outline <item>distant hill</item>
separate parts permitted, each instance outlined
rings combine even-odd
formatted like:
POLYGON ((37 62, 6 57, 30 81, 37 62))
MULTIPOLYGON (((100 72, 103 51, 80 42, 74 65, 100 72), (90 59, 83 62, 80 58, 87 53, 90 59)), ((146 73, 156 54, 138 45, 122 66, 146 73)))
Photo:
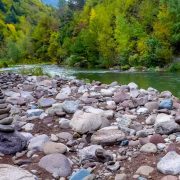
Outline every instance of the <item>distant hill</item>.
POLYGON ((58 0, 42 0, 42 2, 48 5, 50 5, 54 7, 57 7, 58 5, 58 0))

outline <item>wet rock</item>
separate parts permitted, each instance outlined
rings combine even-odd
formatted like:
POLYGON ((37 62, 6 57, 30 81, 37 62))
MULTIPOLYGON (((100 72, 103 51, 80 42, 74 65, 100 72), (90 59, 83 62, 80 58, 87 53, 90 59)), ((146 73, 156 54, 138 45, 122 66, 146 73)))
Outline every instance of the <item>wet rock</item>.
POLYGON ((156 145, 155 145, 151 143, 148 143, 144 145, 140 148, 140 152, 151 153, 156 153, 157 152, 157 148, 156 145))
POLYGON ((27 142, 24 136, 23 136, 19 133, 18 132, 10 133, 6 133, 0 132, 0 152, 4 154, 10 155, 11 154, 16 154, 14 153, 19 152, 23 150, 26 146, 27 142))
POLYGON ((55 153, 56 154, 51 154, 47 155, 40 159, 39 166, 47 171, 53 175, 53 177, 66 177, 70 175, 71 173, 71 165, 69 161, 66 157, 67 156, 65 156, 61 154, 55 153))
POLYGON ((31 150, 42 151, 43 149, 44 144, 49 141, 49 137, 47 135, 43 134, 44 135, 39 135, 35 137, 34 137, 31 139, 30 139, 28 147, 28 150, 31 150))
POLYGON ((77 101, 65 101, 62 105, 63 110, 67 113, 72 114, 76 112, 79 106, 79 102, 77 101))
POLYGON ((161 173, 171 175, 176 175, 180 173, 180 155, 173 151, 169 152, 157 163, 157 168, 161 173))
POLYGON ((171 110, 173 106, 173 102, 172 99, 164 99, 166 100, 162 100, 159 105, 159 108, 162 109, 167 109, 171 110))
POLYGON ((19 179, 28 180, 35 180, 38 178, 36 177, 32 174, 26 170, 25 170, 21 168, 17 167, 7 164, 0 164, 0 178, 4 180, 21 180, 19 179))
POLYGON ((163 134, 168 135, 173 133, 178 132, 180 131, 180 125, 179 125, 173 121, 168 121, 166 122, 162 122, 155 125, 155 132, 158 134, 163 134))
POLYGON ((82 111, 77 111, 74 115, 70 123, 70 125, 74 131, 75 131, 82 134, 89 132, 91 132, 100 128, 100 127, 107 126, 109 123, 108 119, 104 117, 100 114, 88 113, 86 113, 82 111))
POLYGON ((93 134, 91 138, 91 142, 95 144, 111 144, 122 141, 123 139, 124 141, 125 135, 121 130, 117 129, 111 129, 111 127, 109 128, 104 128, 99 130, 95 133, 93 134))

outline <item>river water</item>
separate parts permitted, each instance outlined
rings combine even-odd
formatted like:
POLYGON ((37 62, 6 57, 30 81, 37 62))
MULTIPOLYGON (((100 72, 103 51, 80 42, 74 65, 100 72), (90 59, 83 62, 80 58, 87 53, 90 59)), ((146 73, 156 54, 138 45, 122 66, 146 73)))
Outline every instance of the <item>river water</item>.
POLYGON ((18 66, 11 68, 0 69, 2 71, 20 72, 20 70, 24 68, 29 69, 33 68, 37 66, 41 66, 43 70, 44 73, 48 73, 51 76, 59 75, 60 76, 70 78, 84 79, 100 81, 103 83, 110 83, 114 81, 116 81, 120 83, 121 84, 127 84, 130 82, 134 82, 139 85, 140 88, 144 88, 147 89, 148 87, 152 87, 158 89, 156 90, 163 91, 168 90, 172 92, 173 94, 174 95, 180 98, 180 73, 155 72, 124 72, 105 70, 86 70, 82 69, 68 68, 60 67, 56 65, 25 65, 21 66, 18 66))

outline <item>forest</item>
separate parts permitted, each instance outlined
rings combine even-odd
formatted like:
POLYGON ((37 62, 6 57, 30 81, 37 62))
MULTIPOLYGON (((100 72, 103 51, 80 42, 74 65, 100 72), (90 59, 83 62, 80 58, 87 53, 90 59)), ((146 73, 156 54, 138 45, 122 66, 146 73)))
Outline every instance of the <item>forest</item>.
POLYGON ((167 66, 172 63, 174 57, 178 57, 180 48, 180 0, 99 0, 60 0, 57 8, 45 5, 39 0, 0 0, 0 58, 1 66, 6 66, 10 64, 35 63, 57 63, 63 65, 90 68, 103 68, 120 67, 123 69, 127 69, 131 67, 155 67, 157 66, 162 67, 167 66))

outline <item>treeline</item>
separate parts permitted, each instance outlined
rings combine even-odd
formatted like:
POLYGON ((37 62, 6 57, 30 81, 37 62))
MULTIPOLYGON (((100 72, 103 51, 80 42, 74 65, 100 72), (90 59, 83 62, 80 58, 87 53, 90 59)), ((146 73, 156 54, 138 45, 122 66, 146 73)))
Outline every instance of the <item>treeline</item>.
POLYGON ((55 17, 54 10, 50 7, 45 6, 40 0, 0 0, 0 57, 1 65, 4 64, 4 65, 14 63, 28 63, 44 61, 49 61, 49 59, 46 59, 50 47, 49 46, 54 36, 53 32, 54 33, 58 32, 59 26, 55 17))
MULTIPOLYGON (((66 63, 70 65, 76 65, 90 67, 104 67, 121 66, 125 67, 134 66, 144 66, 148 67, 163 66, 171 62, 174 55, 178 54, 180 47, 180 0, 87 0, 84 8, 80 11, 74 12, 73 19, 60 28, 61 47, 64 53, 66 63)), ((66 17, 68 17, 68 13, 66 13, 66 17)))
POLYGON ((11 60, 15 62, 42 62, 56 62, 71 66, 90 67, 103 67, 107 68, 115 66, 127 68, 131 66, 140 66, 153 67, 158 66, 162 67, 170 63, 173 57, 177 55, 180 49, 180 0, 85 0, 59 0, 59 6, 57 10, 44 5, 38 0, 0 0, 0 59, 11 60))

